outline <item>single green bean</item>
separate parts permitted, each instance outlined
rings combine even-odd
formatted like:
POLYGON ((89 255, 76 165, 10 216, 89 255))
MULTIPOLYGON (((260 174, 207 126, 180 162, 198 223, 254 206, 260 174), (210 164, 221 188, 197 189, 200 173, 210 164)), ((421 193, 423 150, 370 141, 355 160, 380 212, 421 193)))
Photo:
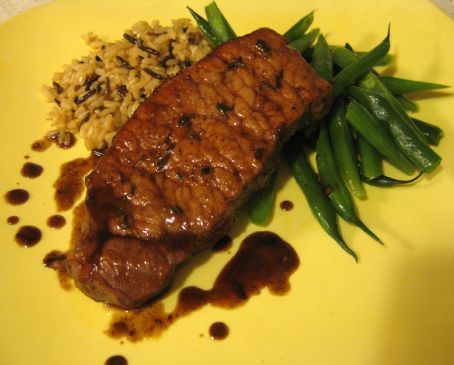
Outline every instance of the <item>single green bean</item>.
POLYGON ((329 190, 328 196, 338 214, 345 220, 350 223, 354 224, 375 240, 381 243, 381 241, 358 217, 355 211, 355 207, 353 201, 347 188, 342 180, 335 162, 334 155, 331 148, 327 130, 324 124, 323 124, 320 129, 319 137, 317 143, 316 154, 317 154, 316 158, 318 170, 323 183, 329 190))
POLYGON ((223 43, 224 43, 217 35, 213 30, 210 25, 208 21, 189 7, 187 7, 187 8, 195 20, 198 26, 201 31, 208 39, 214 46, 218 46, 223 43))
POLYGON ((373 146, 394 165, 400 170, 407 174, 412 174, 415 170, 415 168, 409 160, 403 155, 395 144, 391 139, 386 129, 379 120, 376 119, 366 108, 356 101, 354 99, 349 105, 347 109, 347 121, 373 146))
POLYGON ((305 34, 313 22, 313 19, 314 11, 313 11, 303 17, 284 33, 284 37, 287 39, 288 43, 289 43, 295 40, 305 34))
MULTIPOLYGON (((386 66, 393 62, 396 58, 394 54, 390 53, 388 53, 380 59, 373 65, 376 66, 386 66)), ((351 51, 350 46, 349 48, 345 48, 345 46, 341 46, 335 45, 337 46, 330 46, 330 48, 334 54, 338 49, 342 53, 342 49, 345 49, 351 51)), ((355 60, 362 57, 368 53, 366 52, 361 52, 358 51, 354 52, 355 58, 355 60)), ((342 54, 340 56, 338 53, 337 57, 342 57, 342 54)), ((334 63, 338 64, 338 61, 334 63)))
POLYGON ((333 77, 333 63, 332 54, 330 49, 323 35, 324 34, 320 34, 315 45, 314 50, 312 56, 312 66, 318 74, 319 76, 328 81, 331 82, 333 77))
POLYGON ((308 33, 304 34, 298 38, 289 43, 288 46, 297 50, 301 53, 302 53, 310 47, 318 37, 320 30, 317 28, 314 29, 308 33))
POLYGON ((270 220, 272 215, 274 204, 276 192, 276 180, 277 172, 275 172, 270 178, 267 184, 263 188, 252 195, 248 202, 248 214, 250 219, 252 223, 263 226, 267 224, 270 220))
POLYGON ((350 126, 347 122, 344 102, 340 99, 334 106, 328 118, 328 125, 330 138, 338 168, 342 179, 350 192, 355 196, 363 200, 366 196, 365 191, 361 182, 356 156, 353 146, 353 138, 351 133, 350 126))
MULTIPOLYGON (((387 66, 392 63, 395 59, 395 55, 393 54, 388 53, 388 54, 384 56, 375 63, 374 66, 387 66)), ((368 53, 366 52, 355 52, 357 56, 361 57, 368 53)))
POLYGON ((443 130, 437 126, 434 125, 415 118, 412 118, 415 124, 418 128, 425 136, 428 141, 430 145, 438 146, 438 145, 440 141, 443 136, 443 130))
POLYGON ((356 138, 357 142, 361 165, 361 175, 368 179, 372 179, 378 176, 382 175, 382 158, 379 152, 359 133, 358 133, 356 138))
POLYGON ((371 185, 381 187, 391 187, 401 185, 409 184, 414 182, 420 178, 423 174, 423 171, 416 176, 415 177, 408 180, 403 180, 397 179, 383 175, 378 176, 373 178, 369 178, 363 177, 363 181, 368 184, 371 185))
POLYGON ((389 76, 380 76, 380 80, 384 85, 391 93, 395 95, 400 95, 420 91, 435 90, 440 89, 449 88, 450 86, 442 84, 426 82, 406 79, 389 76))
POLYGON ((405 111, 414 113, 418 111, 419 109, 419 107, 417 103, 409 99, 404 95, 395 95, 396 98, 399 103, 405 111))
POLYGON ((351 94, 366 106, 371 113, 386 126, 388 131, 401 152, 421 170, 427 173, 431 173, 441 163, 441 157, 427 144, 425 136, 423 140, 420 136, 421 132, 417 133, 407 123, 402 120, 402 116, 399 112, 382 94, 371 91, 364 88, 352 87, 351 94))
POLYGON ((357 255, 347 245, 344 241, 339 231, 337 223, 336 214, 328 198, 321 187, 313 170, 308 162, 302 145, 293 140, 284 147, 284 155, 287 159, 294 177, 302 191, 307 201, 314 216, 318 221, 323 229, 349 254, 357 261, 357 255))
POLYGON ((214 1, 205 7, 205 12, 209 23, 212 29, 220 39, 224 42, 236 38, 236 35, 232 28, 225 17, 220 10, 215 1, 214 1))
POLYGON ((390 33, 388 27, 388 32, 386 38, 377 46, 361 58, 354 56, 356 60, 344 68, 334 77, 333 96, 335 97, 339 95, 343 90, 357 79, 367 73, 375 64, 379 60, 388 53, 390 46, 390 33))

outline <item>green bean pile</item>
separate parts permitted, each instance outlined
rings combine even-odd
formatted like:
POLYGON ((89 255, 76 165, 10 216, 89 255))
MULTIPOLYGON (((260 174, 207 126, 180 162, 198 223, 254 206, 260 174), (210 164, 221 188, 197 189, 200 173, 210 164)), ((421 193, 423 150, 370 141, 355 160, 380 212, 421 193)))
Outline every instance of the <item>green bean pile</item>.
MULTIPOLYGON (((444 132, 435 125, 410 117, 408 113, 417 111, 418 107, 415 102, 407 98, 406 94, 421 91, 441 89, 449 86, 380 75, 373 67, 387 65, 394 59, 390 52, 390 29, 382 42, 368 52, 354 51, 350 45, 340 46, 330 46, 318 28, 310 30, 314 17, 313 10, 297 22, 284 34, 289 46, 299 51, 312 66, 318 75, 333 85, 333 105, 329 113, 319 126, 297 133, 285 147, 283 154, 316 219, 324 230, 349 254, 357 261, 357 255, 346 244, 338 229, 337 216, 358 227, 378 242, 383 243, 358 217, 353 197, 364 199, 366 195, 363 183, 381 187, 387 187, 415 182, 421 175, 432 173, 440 164, 441 158, 431 147, 439 144, 444 132), (406 180, 396 179, 383 174, 383 159, 405 174, 414 176, 406 180), (308 155, 311 151, 311 140, 315 140, 316 170, 309 162, 308 155)), ((214 1, 204 8, 207 19, 188 8, 203 33, 215 47, 237 36, 214 1)), ((258 225, 267 225, 272 214, 276 192, 276 173, 264 188, 251 197, 248 207, 250 221, 258 225)))

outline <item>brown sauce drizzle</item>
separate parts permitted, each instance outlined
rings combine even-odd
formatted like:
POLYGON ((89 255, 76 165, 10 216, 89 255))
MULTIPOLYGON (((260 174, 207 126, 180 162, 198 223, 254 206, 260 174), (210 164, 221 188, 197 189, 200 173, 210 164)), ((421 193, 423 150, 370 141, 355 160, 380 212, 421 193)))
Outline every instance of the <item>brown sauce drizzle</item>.
POLYGON ((226 338, 228 336, 229 332, 229 327, 223 322, 216 322, 211 325, 209 329, 210 337, 215 340, 222 340, 226 338))
POLYGON ((47 226, 53 229, 59 229, 66 225, 66 219, 62 215, 56 214, 51 216, 47 219, 47 226))
POLYGON ((39 177, 42 173, 43 171, 43 167, 37 164, 29 162, 25 162, 21 170, 21 175, 28 178, 35 178, 39 177))
POLYGON ((37 244, 41 239, 42 235, 41 231, 37 227, 31 226, 22 226, 18 231, 15 236, 15 239, 18 244, 24 247, 31 247, 37 244))
POLYGON ((14 225, 18 223, 20 219, 19 218, 18 216, 11 216, 7 218, 7 223, 10 225, 14 225))
POLYGON ((128 363, 127 359, 124 356, 120 355, 115 355, 110 357, 105 361, 105 365, 127 365, 128 363))
POLYGON ((73 134, 69 132, 65 132, 61 137, 59 132, 50 136, 46 136, 32 143, 31 149, 36 152, 43 152, 47 150, 53 142, 59 148, 68 149, 74 146, 76 142, 76 138, 73 134))
POLYGON ((65 252, 57 251, 58 250, 53 250, 46 255, 43 260, 43 264, 47 267, 56 270, 60 285, 63 289, 68 291, 73 288, 73 283, 72 279, 68 274, 65 267, 64 262, 67 256, 65 252))
POLYGON ((29 192, 23 189, 14 189, 9 191, 4 195, 5 199, 9 204, 14 205, 19 205, 23 204, 28 201, 29 197, 29 192))
POLYGON ((247 237, 242 243, 238 251, 226 265, 218 276, 213 287, 209 291, 193 286, 184 288, 180 291, 177 305, 171 313, 165 313, 163 302, 157 302, 150 306, 145 308, 127 311, 115 310, 113 314, 110 326, 106 332, 110 337, 121 338, 125 337, 131 341, 139 341, 146 337, 158 336, 173 323, 177 320, 206 305, 210 305, 225 308, 234 308, 245 304, 251 296, 259 294, 262 288, 268 287, 272 294, 282 295, 288 292, 290 286, 288 281, 290 276, 297 268, 299 264, 298 256, 291 246, 274 233, 270 232, 256 232, 247 237))
POLYGON ((78 158, 63 164, 61 167, 60 174, 57 180, 54 184, 55 191, 54 195, 58 211, 65 211, 71 209, 82 194, 84 190, 84 176, 94 169, 98 160, 99 159, 92 155, 87 158, 78 158))
POLYGON ((233 242, 232 238, 228 235, 225 235, 213 245, 211 249, 216 252, 227 251, 232 247, 233 242))
POLYGON ((280 209, 284 211, 289 211, 293 209, 294 207, 294 206, 293 202, 286 200, 285 200, 280 203, 280 209))
POLYGON ((32 143, 31 148, 33 151, 38 152, 43 152, 45 151, 51 146, 52 142, 49 138, 45 137, 42 138, 32 143))

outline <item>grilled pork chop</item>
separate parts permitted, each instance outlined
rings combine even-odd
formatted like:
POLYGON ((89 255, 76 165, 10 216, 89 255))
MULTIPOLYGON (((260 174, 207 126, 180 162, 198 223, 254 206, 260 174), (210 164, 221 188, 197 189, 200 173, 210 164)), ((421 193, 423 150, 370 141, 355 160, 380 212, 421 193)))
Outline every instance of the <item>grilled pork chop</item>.
POLYGON ((82 291, 94 299, 125 308, 138 307, 167 287, 176 267, 199 251, 209 248, 230 229, 238 209, 251 193, 261 188, 277 166, 278 154, 281 148, 297 129, 322 117, 330 106, 331 86, 319 78, 298 53, 287 47, 284 37, 269 29, 259 29, 251 34, 223 44, 201 61, 186 69, 159 87, 149 99, 145 101, 119 132, 96 168, 86 179, 87 195, 82 214, 73 236, 73 245, 64 264, 68 272, 82 291))

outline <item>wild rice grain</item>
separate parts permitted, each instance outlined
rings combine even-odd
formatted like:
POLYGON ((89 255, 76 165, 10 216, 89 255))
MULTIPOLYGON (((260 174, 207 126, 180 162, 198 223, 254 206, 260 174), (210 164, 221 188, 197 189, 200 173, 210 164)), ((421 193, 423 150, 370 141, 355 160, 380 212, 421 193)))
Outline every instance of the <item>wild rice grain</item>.
POLYGON ((80 97, 80 99, 77 95, 74 99, 74 102, 78 105, 82 104, 83 103, 96 93, 98 91, 95 89, 89 91, 80 97))
POLYGON ((157 50, 153 48, 145 46, 139 38, 137 44, 139 48, 140 49, 146 52, 151 55, 158 56, 160 56, 160 52, 157 50))
POLYGON ((127 87, 124 85, 120 85, 117 90, 120 95, 124 97, 128 92, 127 87))
POLYGON ((56 89, 57 94, 61 94, 63 92, 63 88, 56 82, 54 80, 53 84, 55 91, 56 89))
POLYGON ((92 84, 98 80, 100 76, 101 75, 93 74, 87 78, 85 84, 85 90, 88 91, 90 90, 92 84))
POLYGON ((123 36, 126 40, 133 44, 136 44, 137 40, 136 38, 132 36, 127 33, 124 33, 123 36))
POLYGON ((165 77, 159 74, 148 68, 143 68, 144 73, 145 72, 154 78, 160 80, 164 80, 165 78, 165 77))
POLYGON ((120 65, 121 66, 132 70, 133 68, 127 61, 120 56, 117 55, 116 58, 118 61, 120 65))

